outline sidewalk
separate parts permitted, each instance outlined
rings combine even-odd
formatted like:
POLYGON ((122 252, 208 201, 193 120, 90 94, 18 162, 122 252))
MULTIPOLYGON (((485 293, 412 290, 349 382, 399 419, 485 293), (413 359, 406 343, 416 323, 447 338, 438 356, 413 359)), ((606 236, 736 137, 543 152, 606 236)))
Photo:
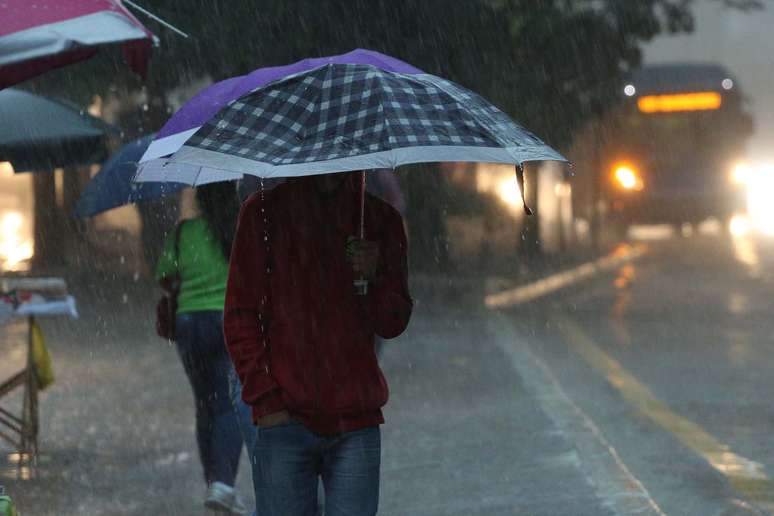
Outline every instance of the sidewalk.
MULTIPOLYGON (((408 331, 400 338, 385 344, 382 363, 392 391, 383 432, 383 459, 380 515, 506 515, 607 514, 582 471, 576 450, 545 413, 494 339, 491 315, 480 306, 484 290, 448 286, 448 282, 423 281, 415 288, 416 311, 408 331)), ((106 515, 162 514, 188 516, 202 513, 203 488, 193 434, 193 406, 190 391, 175 351, 154 336, 152 311, 155 298, 148 284, 125 285, 108 294, 79 297, 82 320, 47 321, 44 326, 56 367, 57 383, 42 397, 41 465, 39 479, 15 480, 8 475, 13 466, 0 455, 0 479, 25 515, 43 516, 67 514, 106 515)), ((247 462, 243 462, 237 485, 251 501, 247 462)))
MULTIPOLYGON (((15 465, 6 461, 7 452, 0 454, 0 479, 24 516, 101 515, 203 515, 204 483, 195 445, 192 394, 175 349, 154 335, 154 312, 158 289, 148 282, 126 280, 108 283, 72 284, 71 289, 77 299, 81 318, 77 320, 61 318, 41 321, 54 362, 56 381, 41 397, 41 458, 38 479, 14 480, 15 465)), ((249 495, 252 487, 246 461, 242 461, 238 483, 239 490, 249 495)), ((0 346, 6 346, 6 329, 0 326, 0 346)))

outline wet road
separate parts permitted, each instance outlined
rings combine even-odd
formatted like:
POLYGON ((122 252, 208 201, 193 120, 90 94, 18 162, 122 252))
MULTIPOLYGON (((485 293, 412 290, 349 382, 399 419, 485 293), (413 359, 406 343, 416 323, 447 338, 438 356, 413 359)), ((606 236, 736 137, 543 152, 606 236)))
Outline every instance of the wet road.
MULTIPOLYGON (((505 311, 485 309, 480 287, 451 278, 414 278, 415 312, 407 333, 385 346, 381 362, 391 390, 383 436, 380 515, 460 516, 665 514, 680 515, 764 514, 771 506, 774 459, 771 430, 774 421, 774 241, 707 235, 642 242, 643 255, 505 311)), ((73 285, 83 315, 79 321, 52 320, 44 322, 58 381, 42 398, 41 468, 31 480, 15 477, 11 455, 0 453, 0 478, 27 514, 47 516, 65 514, 114 515, 164 514, 185 516, 201 514, 202 484, 193 436, 193 411, 190 392, 174 350, 152 335, 154 291, 145 283, 114 284, 97 296, 94 284, 73 285)), ((250 472, 243 466, 237 483, 250 501, 250 472)), ((3 343, 12 341, 12 327, 3 329, 3 343)))
POLYGON ((727 237, 716 234, 638 242, 646 247, 643 257, 539 300, 508 310, 508 317, 529 348, 545 365, 575 406, 596 425, 627 472, 643 487, 639 493, 652 499, 656 514, 769 514, 774 508, 774 303, 774 242, 758 237, 727 237))

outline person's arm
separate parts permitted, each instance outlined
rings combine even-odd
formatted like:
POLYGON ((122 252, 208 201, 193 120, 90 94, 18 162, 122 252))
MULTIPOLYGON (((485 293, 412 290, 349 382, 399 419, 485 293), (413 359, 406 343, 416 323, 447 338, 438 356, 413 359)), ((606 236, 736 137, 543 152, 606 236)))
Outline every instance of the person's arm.
POLYGON ((231 255, 224 312, 224 334, 227 347, 243 387, 242 396, 246 403, 257 407, 256 413, 257 417, 280 412, 285 408, 281 398, 281 392, 269 369, 268 312, 263 299, 268 293, 266 244, 264 240, 264 224, 260 209, 260 199, 254 198, 244 204, 240 212, 231 255))
POLYGON ((391 211, 391 217, 387 220, 386 229, 379 241, 378 264, 374 277, 370 283, 366 301, 366 311, 376 334, 386 339, 394 338, 401 334, 407 326, 413 309, 413 302, 410 296, 408 286, 408 274, 407 241, 401 217, 396 211, 391 211))

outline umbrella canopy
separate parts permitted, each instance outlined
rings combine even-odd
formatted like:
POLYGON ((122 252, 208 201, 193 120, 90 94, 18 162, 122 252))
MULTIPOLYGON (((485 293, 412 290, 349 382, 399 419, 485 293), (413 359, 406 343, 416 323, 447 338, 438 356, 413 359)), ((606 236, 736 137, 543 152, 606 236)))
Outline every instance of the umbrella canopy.
POLYGON ((130 203, 156 199, 175 194, 187 186, 181 183, 133 183, 132 179, 136 172, 137 163, 156 134, 151 134, 126 144, 109 158, 98 172, 85 187, 75 207, 76 215, 80 217, 90 217, 119 206, 130 203))
MULTIPOLYGON (((153 200, 177 194, 187 186, 183 183, 132 182, 132 179, 136 172, 139 160, 156 134, 150 134, 126 144, 109 158, 85 187, 75 207, 76 215, 83 218, 92 216, 126 204, 153 200)), ((392 205, 402 213, 405 213, 405 203, 396 178, 391 170, 377 170, 368 185, 368 191, 392 205)), ((245 192, 249 194, 258 188, 257 179, 253 177, 254 183, 246 186, 245 192)), ((282 178, 267 181, 267 187, 271 188, 282 182, 282 178)))
POLYGON ((0 90, 0 161, 9 161, 16 171, 47 169, 53 167, 100 162, 105 155, 107 138, 112 133, 118 133, 117 129, 63 102, 15 89, 0 90))
POLYGON ((399 60, 370 51, 357 50, 340 56, 302 61, 290 66, 257 70, 249 75, 213 85, 188 102, 164 127, 142 159, 137 177, 138 181, 182 180, 196 185, 209 174, 220 172, 244 173, 264 177, 288 177, 366 169, 391 168, 410 163, 449 161, 467 161, 520 164, 526 161, 549 160, 565 161, 563 157, 481 97, 450 81, 425 73, 399 60))
POLYGON ((124 56, 132 70, 144 77, 151 50, 153 35, 134 16, 125 9, 119 0, 37 0, 33 2, 26 0, 3 0, 0 16, 0 88, 4 88, 53 69, 90 58, 103 46, 121 44, 124 56))
POLYGON ((310 58, 288 65, 258 69, 247 75, 227 79, 205 88, 180 108, 160 130, 141 161, 145 161, 169 155, 177 151, 191 135, 229 103, 248 93, 272 82, 297 73, 314 69, 329 64, 370 64, 385 70, 412 74, 422 72, 416 68, 395 58, 367 50, 357 49, 346 54, 319 58, 310 58))

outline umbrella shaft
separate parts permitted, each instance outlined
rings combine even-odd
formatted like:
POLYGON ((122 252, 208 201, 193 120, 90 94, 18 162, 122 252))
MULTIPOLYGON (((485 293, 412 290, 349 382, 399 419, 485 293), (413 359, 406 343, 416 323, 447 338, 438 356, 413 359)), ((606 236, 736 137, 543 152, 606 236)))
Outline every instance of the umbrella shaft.
POLYGON ((365 237, 365 202, 366 180, 366 174, 365 170, 360 171, 360 216, 359 237, 362 241, 365 237))

